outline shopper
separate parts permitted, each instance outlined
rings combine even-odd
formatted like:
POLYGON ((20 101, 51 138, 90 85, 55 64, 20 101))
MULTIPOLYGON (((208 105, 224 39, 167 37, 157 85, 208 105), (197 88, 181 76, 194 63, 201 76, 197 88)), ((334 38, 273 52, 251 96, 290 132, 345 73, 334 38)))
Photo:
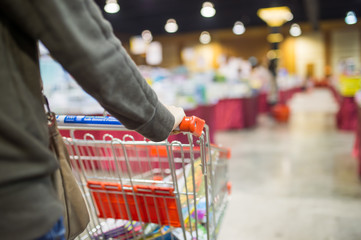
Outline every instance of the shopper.
POLYGON ((155 93, 147 84, 113 33, 110 24, 103 18, 100 10, 92 0, 0 0, 0 177, 0 239, 5 240, 38 239, 50 232, 53 227, 58 233, 63 231, 61 225, 62 207, 53 188, 50 176, 57 168, 57 162, 49 148, 47 123, 42 102, 37 44, 39 40, 48 48, 51 54, 76 80, 88 93, 98 100, 103 107, 130 129, 134 129, 151 140, 158 141, 165 139, 180 122, 185 112, 180 108, 170 107, 169 110, 159 102, 155 93))

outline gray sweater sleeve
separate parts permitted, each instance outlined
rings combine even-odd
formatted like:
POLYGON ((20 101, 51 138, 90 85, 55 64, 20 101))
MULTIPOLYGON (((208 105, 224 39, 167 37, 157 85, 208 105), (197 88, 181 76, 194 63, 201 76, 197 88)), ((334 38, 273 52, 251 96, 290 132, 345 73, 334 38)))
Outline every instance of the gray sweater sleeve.
POLYGON ((151 140, 157 141, 164 140, 169 134, 174 124, 174 116, 159 102, 155 93, 148 85, 122 46, 119 40, 114 36, 111 26, 103 17, 97 5, 91 0, 0 0, 0 14, 5 14, 12 19, 32 37, 41 40, 56 60, 60 62, 67 71, 73 76, 83 89, 99 101, 102 106, 115 117, 119 119, 127 128, 135 130, 151 140))

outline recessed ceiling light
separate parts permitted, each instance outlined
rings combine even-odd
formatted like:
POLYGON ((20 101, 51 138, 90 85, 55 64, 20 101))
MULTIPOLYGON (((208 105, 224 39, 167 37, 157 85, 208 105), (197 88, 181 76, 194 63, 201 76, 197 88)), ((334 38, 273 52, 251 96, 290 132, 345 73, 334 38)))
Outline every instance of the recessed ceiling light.
POLYGON ((351 11, 349 11, 346 16, 345 19, 346 24, 353 25, 351 24, 356 24, 357 22, 357 18, 355 14, 355 12, 351 11))
POLYGON ((207 44, 211 42, 211 37, 209 33, 210 32, 205 31, 204 30, 201 34, 199 39, 202 44, 207 44))
POLYGON ((291 25, 289 32, 291 36, 296 37, 300 36, 302 33, 300 26, 297 24, 295 23, 291 25))
POLYGON ((150 43, 153 39, 152 33, 148 30, 144 30, 141 35, 143 40, 147 43, 150 43))
POLYGON ((201 13, 202 16, 208 18, 213 17, 215 15, 216 11, 213 4, 210 2, 204 2, 202 6, 201 13))
POLYGON ((106 3, 104 7, 105 12, 110 13, 116 13, 120 10, 120 6, 119 5, 117 2, 117 0, 106 0, 106 3))
POLYGON ((240 35, 244 33, 245 31, 245 29, 244 24, 240 21, 236 21, 233 27, 233 33, 236 35, 240 35))
POLYGON ((178 30, 178 26, 175 19, 168 19, 166 24, 165 26, 165 30, 169 33, 174 33, 178 30))

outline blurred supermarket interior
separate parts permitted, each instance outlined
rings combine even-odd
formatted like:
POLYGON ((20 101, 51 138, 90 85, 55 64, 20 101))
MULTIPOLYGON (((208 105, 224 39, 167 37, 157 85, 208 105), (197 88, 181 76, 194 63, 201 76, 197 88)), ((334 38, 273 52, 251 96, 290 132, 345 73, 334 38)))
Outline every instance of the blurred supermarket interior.
MULTIPOLYGON (((195 115, 205 120, 209 127, 211 142, 230 148, 229 175, 232 187, 229 204, 222 223, 218 239, 271 240, 275 239, 298 240, 361 240, 361 142, 361 22, 361 0, 213 0, 208 2, 196 0, 96 0, 104 15, 110 22, 116 34, 162 102, 183 107, 188 115, 195 115)), ((68 73, 53 60, 43 48, 40 65, 45 89, 53 110, 59 114, 102 115, 103 110, 92 98, 84 93, 68 73)))

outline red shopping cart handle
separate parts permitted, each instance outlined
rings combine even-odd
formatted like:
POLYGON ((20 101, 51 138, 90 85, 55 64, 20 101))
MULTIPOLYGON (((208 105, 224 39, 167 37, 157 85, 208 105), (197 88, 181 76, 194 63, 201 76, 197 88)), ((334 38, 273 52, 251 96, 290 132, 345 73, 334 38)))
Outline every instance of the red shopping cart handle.
POLYGON ((183 132, 189 132, 198 137, 200 137, 202 134, 205 123, 205 121, 204 120, 194 116, 190 116, 192 117, 184 117, 182 121, 179 126, 179 130, 183 132))

